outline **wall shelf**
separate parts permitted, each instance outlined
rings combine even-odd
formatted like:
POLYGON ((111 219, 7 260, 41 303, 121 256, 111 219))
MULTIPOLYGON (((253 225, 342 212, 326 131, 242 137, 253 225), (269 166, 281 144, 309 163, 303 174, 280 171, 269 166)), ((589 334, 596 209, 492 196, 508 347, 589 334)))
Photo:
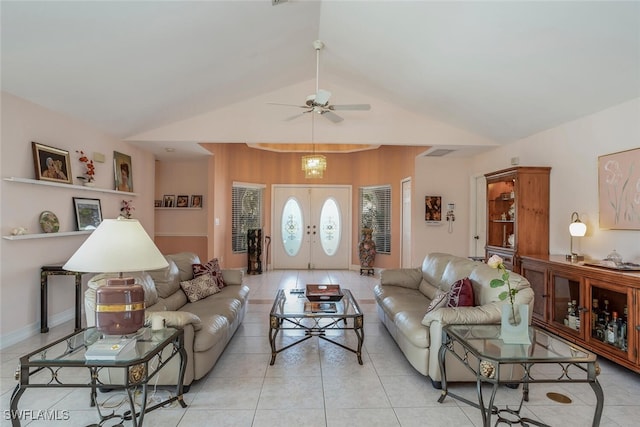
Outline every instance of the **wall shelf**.
POLYGON ((202 207, 155 207, 155 210, 175 210, 179 211, 184 210, 202 210, 202 207))
POLYGON ((16 240, 39 239, 44 238, 63 237, 83 235, 92 234, 93 230, 87 231, 75 231, 67 232, 45 233, 38 233, 19 235, 14 235, 2 236, 3 239, 8 240, 16 240))
POLYGON ((3 180, 10 182, 14 182, 26 184, 48 186, 55 187, 78 190, 117 194, 129 196, 137 196, 137 193, 127 192, 120 191, 95 187, 90 187, 78 185, 60 183, 48 181, 31 179, 26 178, 12 177, 8 177, 3 180))

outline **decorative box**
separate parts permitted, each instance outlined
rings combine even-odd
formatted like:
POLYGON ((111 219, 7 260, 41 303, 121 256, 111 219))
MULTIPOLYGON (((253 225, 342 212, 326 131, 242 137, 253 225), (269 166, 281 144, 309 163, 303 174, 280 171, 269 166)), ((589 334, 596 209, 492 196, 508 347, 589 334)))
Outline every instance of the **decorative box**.
POLYGON ((307 284, 306 287, 306 293, 305 295, 309 301, 339 301, 343 298, 343 293, 341 292, 340 285, 334 284, 325 285, 317 284, 307 284))

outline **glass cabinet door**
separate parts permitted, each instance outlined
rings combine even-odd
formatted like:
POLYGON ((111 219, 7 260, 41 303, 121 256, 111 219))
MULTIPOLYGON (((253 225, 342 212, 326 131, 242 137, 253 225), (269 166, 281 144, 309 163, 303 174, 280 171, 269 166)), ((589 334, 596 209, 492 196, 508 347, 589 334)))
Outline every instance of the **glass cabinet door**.
POLYGON ((510 175, 499 180, 487 182, 487 215, 488 213, 487 246, 506 248, 515 248, 515 228, 516 212, 514 184, 514 177, 510 175))
POLYGON ((550 321, 556 326, 583 339, 585 327, 584 322, 585 317, 583 314, 585 310, 584 305, 582 288, 583 289, 582 277, 567 272, 556 270, 551 270, 550 275, 550 281, 552 296, 551 317, 550 321))
POLYGON ((634 307, 630 303, 633 299, 633 289, 595 280, 589 280, 590 295, 589 326, 587 332, 588 340, 592 345, 603 346, 609 351, 618 352, 621 357, 628 358, 631 353, 629 349, 631 340, 632 345, 634 339, 633 316, 630 312, 634 307))

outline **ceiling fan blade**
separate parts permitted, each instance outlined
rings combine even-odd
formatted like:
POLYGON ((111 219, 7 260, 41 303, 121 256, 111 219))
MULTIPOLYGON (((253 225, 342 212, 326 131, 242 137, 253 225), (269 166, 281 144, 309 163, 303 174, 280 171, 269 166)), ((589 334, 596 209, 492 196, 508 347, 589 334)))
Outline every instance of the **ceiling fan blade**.
POLYGON ((371 109, 371 106, 368 104, 352 104, 350 105, 331 105, 327 107, 331 110, 355 110, 366 111, 371 109))
POLYGON ((315 100, 314 101, 315 105, 320 106, 326 106, 328 103, 329 99, 331 95, 331 92, 321 89, 319 89, 315 96, 315 100))
POLYGON ((331 121, 335 123, 338 123, 344 120, 344 119, 331 111, 327 110, 323 110, 320 114, 325 117, 327 118, 331 121))
POLYGON ((269 102, 266 104, 271 105, 285 106, 292 107, 308 109, 309 107, 305 105, 305 106, 291 104, 275 103, 269 102))
POLYGON ((309 110, 289 117, 284 119, 284 121, 291 121, 308 113, 314 110, 309 110))

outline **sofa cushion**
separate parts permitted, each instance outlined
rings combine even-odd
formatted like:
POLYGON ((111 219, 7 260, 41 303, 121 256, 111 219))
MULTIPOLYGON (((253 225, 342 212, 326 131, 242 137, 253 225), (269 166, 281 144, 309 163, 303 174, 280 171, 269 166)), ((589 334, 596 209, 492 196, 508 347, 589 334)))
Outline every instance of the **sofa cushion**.
POLYGON ((213 258, 213 259, 204 264, 196 263, 192 264, 193 276, 196 277, 207 274, 212 276, 216 283, 218 288, 221 289, 226 286, 219 263, 217 258, 213 258))
POLYGON ((450 293, 439 290, 435 297, 431 302, 427 308, 427 309, 426 313, 430 313, 429 312, 444 306, 449 302, 449 294, 450 293))
POLYGON ((380 278, 381 284, 386 285, 388 284, 412 289, 418 289, 422 278, 422 274, 421 270, 416 268, 417 269, 386 269, 380 272, 380 278))
POLYGON ((165 268, 157 270, 149 271, 150 276, 152 277, 159 297, 165 299, 180 289, 180 272, 176 264, 170 256, 164 256, 169 265, 165 268))
POLYGON ((196 352, 203 352, 208 350, 219 342, 227 340, 228 337, 230 324, 226 318, 217 314, 210 314, 202 319, 202 330, 197 333, 194 340, 193 349, 196 352))
POLYGON ((193 279, 193 273, 192 264, 198 264, 201 262, 199 258, 195 253, 189 252, 182 252, 177 254, 167 255, 166 258, 172 259, 175 263, 179 271, 180 278, 179 281, 184 281, 193 279))
POLYGON ((447 292, 448 300, 446 304, 447 307, 470 307, 474 306, 474 298, 472 282, 466 277, 463 279, 457 280, 451 287, 449 291, 447 292))
POLYGON ((192 303, 205 298, 216 293, 220 292, 220 290, 216 284, 217 283, 213 276, 205 274, 197 277, 191 280, 185 281, 181 281, 180 284, 188 299, 192 303))

